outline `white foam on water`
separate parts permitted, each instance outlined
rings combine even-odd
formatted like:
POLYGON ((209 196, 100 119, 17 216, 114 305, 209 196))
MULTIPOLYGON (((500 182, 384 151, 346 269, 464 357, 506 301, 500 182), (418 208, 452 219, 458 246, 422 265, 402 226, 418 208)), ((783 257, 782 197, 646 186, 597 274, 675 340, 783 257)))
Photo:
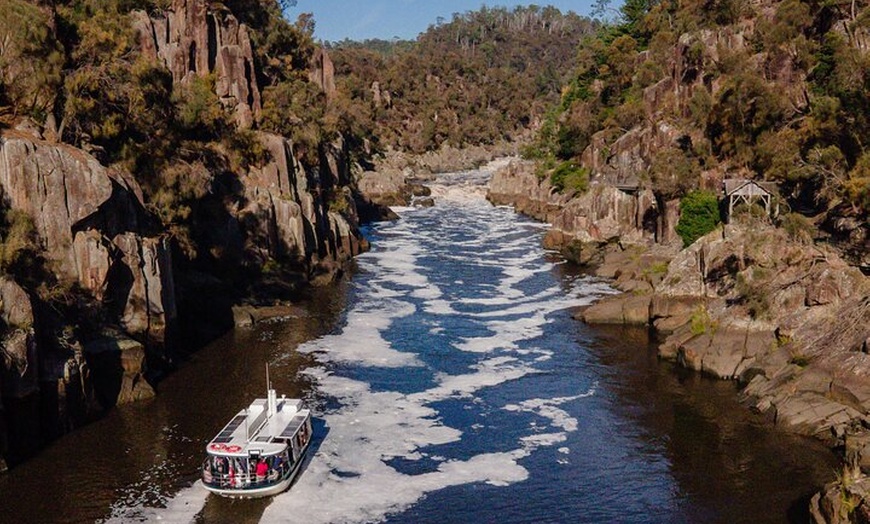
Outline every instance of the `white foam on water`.
POLYGON ((345 330, 338 334, 325 336, 311 343, 301 345, 297 350, 302 353, 328 353, 331 361, 351 363, 369 367, 373 366, 395 368, 423 365, 415 354, 397 351, 383 338, 382 333, 389 328, 393 320, 411 315, 416 311, 416 307, 410 303, 391 299, 379 300, 381 306, 362 309, 357 308, 348 313, 348 326, 354 326, 352 330, 345 330))
MULTIPOLYGON (((610 292, 604 283, 579 278, 570 289, 552 285, 529 296, 517 286, 554 267, 541 259, 537 225, 517 222, 508 211, 494 210, 478 193, 462 195, 467 189, 452 183, 443 192, 468 223, 455 226, 476 228, 477 238, 443 247, 443 232, 413 226, 412 221, 383 225, 387 246, 360 256, 357 263, 367 275, 366 286, 356 285, 356 305, 346 313, 346 323, 338 332, 301 345, 297 351, 313 354, 321 365, 304 371, 317 382, 318 398, 328 398, 336 408, 313 408, 327 430, 291 490, 274 497, 262 516, 262 522, 351 523, 380 521, 415 504, 428 493, 473 482, 504 486, 528 479, 530 472, 519 462, 541 448, 563 444, 580 423, 560 406, 594 394, 594 386, 586 393, 570 397, 526 399, 503 407, 506 412, 535 414, 547 423, 536 423, 518 436, 515 449, 486 451, 451 457, 431 453, 429 447, 461 442, 463 430, 446 425, 436 407, 440 401, 457 400, 467 409, 482 409, 479 421, 486 422, 486 407, 478 392, 541 372, 536 365, 553 357, 553 351, 522 344, 542 335, 550 313, 610 292), (421 311, 433 316, 431 334, 447 333, 436 317, 460 315, 486 329, 489 336, 459 338, 452 346, 457 350, 480 355, 476 362, 459 374, 435 373, 433 386, 417 392, 382 391, 365 381, 335 374, 334 364, 396 369, 425 366, 417 354, 395 350, 385 336, 397 319, 406 318, 421 311), (439 287, 427 277, 420 262, 423 255, 450 263, 454 260, 502 270, 497 282, 474 285, 480 296, 463 298, 460 302, 488 308, 476 313, 458 313, 439 287), (414 465, 414 474, 402 472, 402 462, 414 465), (518 231, 529 231, 528 236, 517 235, 518 231)), ((206 491, 198 483, 165 500, 164 510, 141 507, 121 508, 113 516, 113 523, 135 521, 192 522, 205 505, 206 491)), ((432 210, 399 207, 400 211, 424 217, 432 210)), ((468 431, 486 431, 486 425, 478 422, 469 426, 468 431)), ((470 173, 455 177, 476 180, 483 175, 470 173)))
POLYGON ((505 485, 527 479, 528 471, 516 462, 529 453, 522 447, 507 453, 482 453, 463 460, 443 460, 435 471, 413 475, 404 474, 384 462, 391 459, 419 460, 424 455, 420 448, 458 441, 463 432, 443 425, 430 404, 450 398, 464 398, 483 388, 493 387, 535 371, 513 357, 495 357, 473 365, 474 372, 462 375, 440 375, 436 386, 424 391, 407 395, 396 392, 373 392, 367 383, 333 375, 321 367, 308 371, 318 379, 321 390, 336 398, 343 405, 337 411, 323 414, 329 431, 308 468, 289 492, 275 497, 263 517, 263 522, 281 522, 290 514, 299 522, 362 522, 377 521, 414 503, 427 493, 453 486, 476 482, 505 485))
POLYGON ((189 523, 194 521, 196 516, 205 505, 206 499, 209 494, 200 481, 196 481, 190 488, 183 489, 173 496, 164 499, 164 507, 157 508, 142 506, 113 507, 111 516, 101 522, 105 524, 129 524, 135 522, 158 522, 176 524, 189 523))
POLYGON ((529 399, 517 404, 509 404, 504 407, 504 410, 518 412, 520 411, 534 413, 550 420, 550 425, 553 427, 563 428, 566 432, 572 432, 577 430, 578 426, 578 422, 576 418, 572 417, 565 411, 557 407, 563 404, 590 397, 595 395, 598 386, 597 381, 584 393, 569 397, 563 397, 547 399, 529 399))
POLYGON ((557 433, 541 433, 523 437, 520 440, 524 447, 530 452, 542 447, 548 447, 565 442, 567 439, 567 434, 563 432, 557 433))

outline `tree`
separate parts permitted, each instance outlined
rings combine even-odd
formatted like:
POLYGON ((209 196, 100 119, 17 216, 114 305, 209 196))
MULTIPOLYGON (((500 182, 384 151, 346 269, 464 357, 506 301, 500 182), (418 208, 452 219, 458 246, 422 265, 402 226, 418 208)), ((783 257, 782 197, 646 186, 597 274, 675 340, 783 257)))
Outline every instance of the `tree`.
POLYGON ((0 13, 4 13, 0 20, 0 90, 14 114, 32 116, 42 123, 49 112, 53 111, 56 98, 62 81, 61 72, 64 60, 63 50, 56 38, 47 12, 30 2, 22 0, 0 0, 0 13))
POLYGON ((692 191, 680 200, 680 218, 675 230, 682 237, 684 246, 687 247, 706 234, 714 230, 721 221, 718 205, 718 199, 714 193, 707 191, 692 191))

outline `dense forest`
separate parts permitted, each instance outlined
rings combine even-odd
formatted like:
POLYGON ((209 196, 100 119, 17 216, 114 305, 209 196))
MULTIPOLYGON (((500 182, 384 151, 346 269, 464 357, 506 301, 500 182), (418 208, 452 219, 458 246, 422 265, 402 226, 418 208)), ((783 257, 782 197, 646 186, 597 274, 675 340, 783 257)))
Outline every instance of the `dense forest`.
POLYGON ((337 42, 328 45, 335 63, 339 90, 364 111, 355 115, 359 124, 365 127, 379 149, 390 147, 420 153, 446 144, 456 147, 491 143, 515 139, 525 131, 538 125, 548 107, 558 103, 562 87, 569 81, 578 41, 594 32, 597 23, 572 13, 564 14, 552 7, 529 6, 511 9, 484 7, 476 11, 454 14, 450 21, 439 20, 414 42, 398 41, 337 42))

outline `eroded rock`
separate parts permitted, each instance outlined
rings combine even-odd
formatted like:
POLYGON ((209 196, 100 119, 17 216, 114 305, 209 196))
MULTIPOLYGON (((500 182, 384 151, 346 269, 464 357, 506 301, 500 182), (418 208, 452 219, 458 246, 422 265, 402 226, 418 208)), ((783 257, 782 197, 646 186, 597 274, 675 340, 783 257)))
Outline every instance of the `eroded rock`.
POLYGON ((212 5, 205 0, 173 0, 171 8, 161 13, 149 15, 143 11, 133 11, 134 27, 138 32, 141 49, 145 55, 155 60, 160 60, 172 73, 174 83, 183 85, 195 78, 214 73, 216 77, 216 93, 221 103, 234 114, 238 125, 245 128, 250 127, 261 110, 261 97, 256 78, 253 51, 247 26, 241 23, 227 9, 212 5))

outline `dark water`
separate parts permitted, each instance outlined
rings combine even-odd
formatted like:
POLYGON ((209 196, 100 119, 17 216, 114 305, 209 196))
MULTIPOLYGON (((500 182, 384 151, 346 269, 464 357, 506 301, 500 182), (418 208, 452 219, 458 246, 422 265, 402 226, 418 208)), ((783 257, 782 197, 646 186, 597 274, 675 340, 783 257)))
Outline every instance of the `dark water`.
POLYGON ((309 316, 230 334, 200 352, 161 385, 156 400, 117 409, 102 420, 64 438, 0 480, 0 522, 373 522, 413 523, 476 522, 520 523, 559 522, 806 522, 806 499, 817 487, 833 478, 834 458, 817 443, 777 431, 738 404, 734 384, 708 380, 658 361, 644 330, 592 329, 570 318, 572 308, 608 291, 605 285, 580 275, 540 249, 541 227, 508 211, 448 190, 436 208, 408 211, 401 222, 380 225, 369 232, 375 250, 359 259, 352 281, 322 294, 308 304, 309 316), (209 496, 195 481, 204 445, 232 414, 262 392, 264 363, 269 362, 278 393, 305 397, 316 408, 315 451, 295 486, 285 494, 263 501, 230 501, 209 496))

